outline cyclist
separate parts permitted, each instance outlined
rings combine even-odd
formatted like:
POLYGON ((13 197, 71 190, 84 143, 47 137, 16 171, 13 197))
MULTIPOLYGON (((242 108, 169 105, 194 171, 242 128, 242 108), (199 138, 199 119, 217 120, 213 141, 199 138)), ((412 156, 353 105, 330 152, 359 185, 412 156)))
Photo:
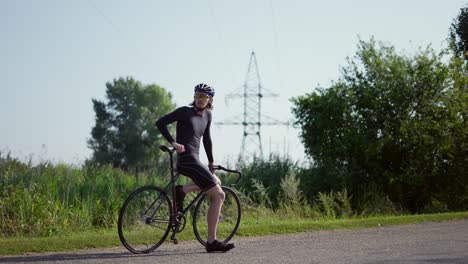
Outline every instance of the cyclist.
POLYGON ((187 192, 200 191, 204 191, 209 197, 211 202, 208 212, 208 235, 206 247, 207 252, 219 251, 225 252, 235 247, 233 243, 226 243, 216 240, 216 233, 219 216, 224 201, 225 195, 221 187, 221 182, 218 177, 214 174, 213 168, 214 162, 212 151, 212 142, 210 134, 210 128, 212 119, 213 99, 215 92, 213 87, 206 83, 202 83, 195 86, 194 91, 194 100, 190 106, 183 106, 157 120, 156 125, 166 140, 173 146, 177 153, 177 169, 180 174, 190 177, 193 180, 194 184, 176 186, 177 211, 183 211, 183 200, 187 192), (209 163, 208 167, 202 164, 199 159, 199 149, 201 138, 203 138, 203 143, 209 163), (176 130, 176 140, 172 137, 167 128, 167 125, 177 121, 176 130))

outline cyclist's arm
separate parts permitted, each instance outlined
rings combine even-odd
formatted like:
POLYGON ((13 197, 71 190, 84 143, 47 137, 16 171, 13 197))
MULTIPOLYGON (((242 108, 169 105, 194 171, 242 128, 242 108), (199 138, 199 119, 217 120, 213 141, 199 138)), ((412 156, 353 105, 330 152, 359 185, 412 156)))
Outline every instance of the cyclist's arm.
POLYGON ((211 116, 210 114, 210 118, 204 132, 203 137, 203 142, 204 146, 207 156, 209 163, 209 165, 213 166, 214 160, 212 150, 212 141, 210 133, 211 121, 211 116))
POLYGON ((167 128, 167 124, 168 125, 178 120, 179 120, 180 110, 179 111, 180 108, 158 119, 155 124, 165 139, 172 145, 176 142, 174 138, 172 136, 167 128))

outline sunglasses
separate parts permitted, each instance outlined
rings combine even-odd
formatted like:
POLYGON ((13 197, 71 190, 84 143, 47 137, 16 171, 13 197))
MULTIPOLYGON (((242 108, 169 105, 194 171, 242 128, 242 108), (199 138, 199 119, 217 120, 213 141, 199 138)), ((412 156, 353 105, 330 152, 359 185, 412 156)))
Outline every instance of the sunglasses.
POLYGON ((210 98, 209 95, 202 93, 196 93, 194 96, 195 99, 206 99, 210 98))

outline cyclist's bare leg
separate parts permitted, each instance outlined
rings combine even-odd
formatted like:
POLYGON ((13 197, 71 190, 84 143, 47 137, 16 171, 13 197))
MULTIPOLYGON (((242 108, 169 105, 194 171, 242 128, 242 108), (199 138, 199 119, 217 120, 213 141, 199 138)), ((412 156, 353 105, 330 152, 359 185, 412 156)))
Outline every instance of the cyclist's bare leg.
MULTIPOLYGON (((197 185, 192 183, 193 184, 188 184, 183 186, 183 189, 182 189, 184 193, 195 192, 201 191, 201 190, 197 185)), ((216 182, 220 185, 221 185, 221 181, 220 180, 217 176, 213 174, 214 178, 215 176, 216 182)))
MULTIPOLYGON (((210 198, 210 206, 208 210, 208 235, 207 242, 210 243, 216 240, 216 234, 218 221, 222 205, 224 201, 225 195, 221 187, 221 181, 217 176, 213 174, 216 180, 217 184, 205 192, 210 198)), ((183 186, 183 192, 186 193, 197 191, 202 191, 196 184, 188 184, 183 186)))
POLYGON ((225 195, 219 183, 205 192, 210 198, 211 203, 208 211, 208 234, 207 243, 211 243, 216 240, 216 236, 217 226, 222 205, 223 205, 225 195))
POLYGON ((184 193, 194 192, 202 190, 195 184, 186 184, 188 185, 184 185, 182 190, 183 190, 184 193))

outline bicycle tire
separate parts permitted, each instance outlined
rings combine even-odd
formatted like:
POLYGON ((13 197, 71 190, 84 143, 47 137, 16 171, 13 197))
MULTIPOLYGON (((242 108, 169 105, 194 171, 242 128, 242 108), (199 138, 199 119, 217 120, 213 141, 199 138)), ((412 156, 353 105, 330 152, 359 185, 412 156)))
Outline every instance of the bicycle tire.
MULTIPOLYGON (((242 212, 239 198, 233 190, 224 186, 222 188, 225 194, 225 200, 221 210, 220 217, 217 228, 217 239, 226 243, 231 240, 236 233, 240 225, 242 212)), ((198 241, 204 246, 206 246, 206 240, 208 235, 207 228, 207 218, 210 201, 209 197, 206 194, 201 197, 194 210, 193 215, 193 231, 198 241)))
POLYGON ((129 195, 119 211, 118 224, 118 231, 119 237, 123 245, 131 252, 136 254, 149 253, 153 251, 163 243, 171 230, 172 216, 172 208, 170 200, 166 193, 160 188, 155 186, 145 186, 139 188, 129 195))

